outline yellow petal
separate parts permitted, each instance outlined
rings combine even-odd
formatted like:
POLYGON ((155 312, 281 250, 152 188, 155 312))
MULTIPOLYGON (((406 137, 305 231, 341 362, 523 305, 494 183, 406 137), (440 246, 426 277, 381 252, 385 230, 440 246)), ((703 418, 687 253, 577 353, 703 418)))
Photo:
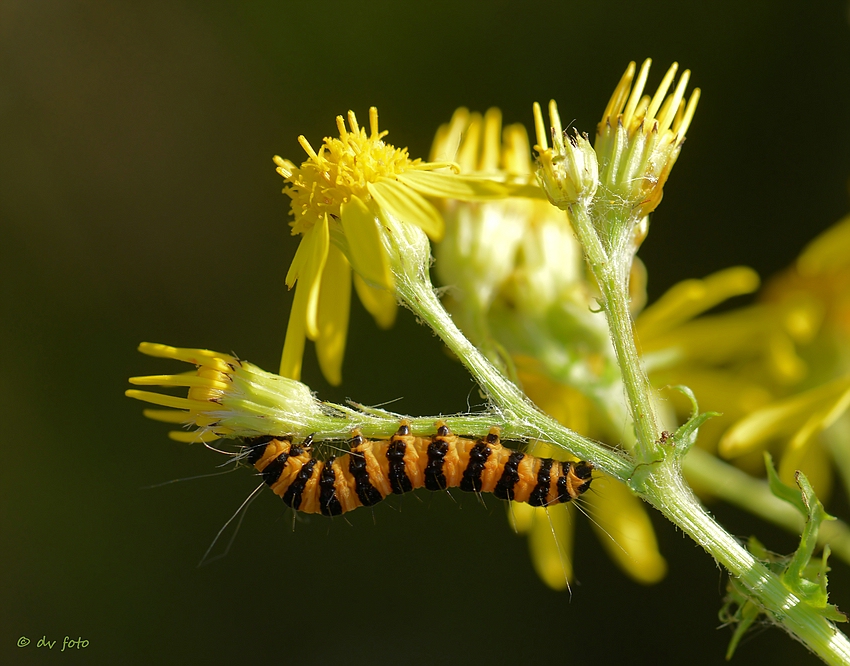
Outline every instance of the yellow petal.
POLYGON ((733 267, 713 274, 701 280, 686 280, 675 285, 650 306, 637 318, 636 325, 638 336, 644 340, 674 328, 734 296, 751 293, 759 287, 759 278, 756 272, 748 267, 733 267))
POLYGON ((338 385, 342 382, 341 371, 345 348, 349 317, 351 293, 351 270, 347 260, 338 248, 331 245, 323 274, 318 309, 318 321, 319 335, 316 341, 316 350, 319 364, 323 374, 331 385, 338 385))
MULTIPOLYGON (((327 258, 330 240, 327 216, 322 222, 316 224, 304 233, 286 278, 287 287, 291 287, 298 280, 298 288, 296 295, 300 292, 306 298, 298 315, 303 317, 307 334, 312 340, 318 336, 317 319, 317 311, 321 277, 327 258)), ((296 308, 293 304, 293 312, 290 316, 290 322, 296 308)))
POLYGON ((534 514, 535 508, 525 503, 510 501, 508 503, 509 522, 516 533, 521 534, 528 532, 530 530, 534 520, 534 514))
MULTIPOLYGON (((187 362, 196 365, 202 365, 212 367, 223 372, 231 371, 231 364, 238 364, 238 360, 229 355, 208 350, 192 348, 179 348, 156 343, 142 342, 137 350, 147 355, 163 358, 170 358, 187 362)), ((185 374, 195 374, 191 372, 185 374)))
POLYGON ((150 419, 162 422, 176 424, 189 424, 194 422, 191 416, 188 412, 171 410, 145 409, 142 414, 150 419))
POLYGON ((409 187, 396 180, 388 179, 383 179, 373 183, 367 183, 367 189, 379 205, 401 222, 415 225, 422 229, 431 239, 437 241, 441 240, 444 232, 444 221, 438 210, 422 196, 409 187))
POLYGON ((797 261, 797 267, 801 274, 809 276, 836 271, 850 265, 850 215, 846 217, 822 233, 807 245, 797 261))
POLYGON ((295 295, 288 322, 279 372, 281 376, 296 380, 300 380, 306 336, 306 312, 308 299, 307 295, 308 291, 299 280, 295 290, 295 295))
POLYGON ((632 495, 626 486, 607 476, 593 480, 593 492, 586 493, 582 498, 591 506, 592 524, 609 555, 635 581, 645 584, 652 584, 661 580, 666 573, 666 562, 659 552, 656 538, 648 515, 641 501, 632 495))
POLYGON ((523 179, 517 182, 504 182, 485 177, 454 175, 456 174, 419 170, 409 170, 397 176, 398 180, 418 192, 427 196, 468 201, 488 201, 514 197, 545 199, 546 195, 536 181, 523 179))
POLYGON ((463 171, 474 172, 478 167, 479 148, 483 131, 483 119, 481 114, 476 111, 469 115, 467 125, 458 129, 457 139, 458 143, 455 157, 453 158, 463 171))
POLYGON ((778 472, 781 480, 792 487, 796 485, 795 473, 799 470, 804 473, 815 490, 820 500, 826 502, 831 491, 832 481, 831 465, 824 448, 818 445, 818 436, 823 428, 823 414, 813 414, 791 440, 781 456, 778 472))
POLYGON ((172 440, 184 443, 210 442, 221 438, 219 435, 210 431, 192 431, 188 432, 184 431, 170 431, 167 436, 172 440))
MULTIPOLYGON (((744 372, 731 372, 724 368, 718 369, 688 366, 652 376, 653 384, 657 386, 688 386, 697 397, 701 410, 719 412, 720 416, 711 419, 700 427, 699 436, 700 447, 716 452, 717 443, 725 431, 738 420, 755 410, 763 408, 774 400, 774 396, 755 375, 744 372)), ((681 416, 689 414, 692 406, 689 400, 682 394, 675 390, 665 391, 665 397, 681 416)))
POLYGON ((566 590, 573 573, 572 566, 573 535, 574 529, 569 503, 545 507, 533 507, 533 522, 529 536, 529 545, 532 562, 537 573, 546 585, 555 590, 566 590))
POLYGON ((364 307, 373 317, 380 328, 387 329, 393 325, 397 314, 397 302, 394 294, 386 290, 373 288, 362 279, 359 274, 355 272, 354 279, 354 285, 359 298, 364 307))
POLYGON ((444 162, 455 161, 459 146, 465 129, 469 124, 470 112, 465 108, 460 106, 454 113, 449 123, 441 125, 438 129, 430 153, 429 162, 444 162))
POLYGON ((506 126, 503 133, 503 160, 505 170, 511 174, 533 174, 531 159, 531 150, 526 129, 521 123, 506 126))
POLYGON ((364 201, 353 195, 349 203, 341 205, 341 223, 349 248, 349 256, 353 268, 363 279, 377 287, 392 290, 394 283, 387 258, 382 246, 377 218, 364 201))
POLYGON ((210 410, 214 405, 208 401, 199 401, 146 391, 130 389, 125 392, 125 396, 156 405, 178 409, 205 411, 210 410))
POLYGON ((158 375, 150 376, 132 377, 128 380, 131 384, 138 385, 175 386, 180 387, 198 387, 222 390, 227 390, 231 385, 227 382, 214 380, 200 375, 196 372, 182 373, 178 375, 158 375))
POLYGON ((326 257, 329 240, 329 230, 327 216, 325 215, 324 219, 304 232, 285 279, 287 287, 291 289, 297 280, 301 279, 311 283, 313 279, 317 279, 326 257))
POLYGON ((796 353, 793 341, 799 341, 808 334, 809 327, 801 325, 802 320, 813 322, 819 317, 815 310, 798 301, 781 304, 764 304, 695 319, 674 329, 640 338, 644 355, 649 371, 690 360, 717 365, 739 363, 746 360, 756 360, 768 370, 775 380, 784 383, 798 381, 806 366, 796 353))
POLYGON ((492 107, 484 114, 484 132, 482 138, 482 142, 480 160, 476 170, 485 173, 493 173, 498 171, 500 164, 501 142, 502 115, 500 109, 492 107))
POLYGON ((850 407, 850 375, 833 381, 793 396, 756 411, 739 421, 725 433, 719 444, 719 452, 724 457, 735 457, 764 446, 771 440, 789 436, 797 431, 813 418, 812 424, 816 424, 819 430, 828 427, 850 407))
MULTIPOLYGON (((647 299, 647 293, 648 273, 645 265, 639 257, 634 256, 629 276, 629 309, 633 316, 644 310, 647 299)), ((643 239, 635 239, 636 245, 639 245, 643 239)), ((646 226, 644 236, 648 233, 648 226, 646 226)), ((644 220, 648 220, 647 216, 644 220)))

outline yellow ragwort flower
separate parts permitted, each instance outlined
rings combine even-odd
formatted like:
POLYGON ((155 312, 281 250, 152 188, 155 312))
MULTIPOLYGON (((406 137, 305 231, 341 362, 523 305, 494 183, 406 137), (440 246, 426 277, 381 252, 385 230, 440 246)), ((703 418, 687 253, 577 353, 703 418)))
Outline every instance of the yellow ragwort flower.
MULTIPOLYGON (((779 476, 787 483, 793 483, 795 471, 802 468, 820 496, 827 498, 831 485, 827 451, 814 445, 821 431, 833 424, 850 405, 850 373, 834 364, 828 374, 813 372, 818 358, 828 347, 824 342, 824 307, 812 293, 806 294, 796 288, 768 286, 767 293, 773 295, 754 304, 718 314, 704 315, 706 311, 730 297, 754 292, 759 286, 758 276, 749 268, 737 267, 724 270, 702 280, 689 280, 676 285, 637 317, 636 326, 645 366, 654 385, 686 385, 693 390, 701 409, 720 413, 700 427, 699 447, 733 460, 752 474, 764 474, 762 450, 768 445, 781 445, 779 476)), ((672 392, 669 396, 683 418, 691 410, 688 401, 672 392)), ((697 488, 702 493, 711 493, 711 488, 697 488)))
POLYGON ((846 452, 846 439, 850 424, 850 215, 814 239, 805 249, 794 265, 767 284, 759 307, 809 313, 810 329, 807 336, 797 342, 800 357, 799 372, 774 388, 774 399, 735 422, 723 435, 718 446, 722 456, 734 458, 760 452, 767 446, 779 444, 779 475, 787 483, 793 481, 795 471, 802 468, 822 499, 829 495, 833 465, 840 472, 846 486, 850 487, 850 459, 846 452))
MULTIPOLYGON (((497 299, 510 301, 512 307, 522 312, 542 312, 554 303, 578 299, 585 303, 585 294, 573 294, 582 283, 584 262, 572 231, 561 215, 554 214, 538 187, 538 197, 513 197, 497 201, 477 202, 446 200, 441 205, 447 224, 447 234, 434 250, 437 257, 436 270, 442 283, 451 287, 466 304, 452 314, 469 323, 474 315, 485 314, 497 299)), ((534 172, 527 132, 522 124, 512 124, 502 129, 501 111, 493 107, 483 115, 460 108, 454 114, 450 122, 439 129, 432 148, 432 155, 456 161, 464 172, 511 182, 534 183, 534 172)), ((477 342, 484 342, 475 327, 467 326, 467 333, 477 342)))
POLYGON ((586 134, 564 132, 555 100, 549 103, 550 127, 546 127, 540 105, 535 103, 533 108, 536 134, 537 176, 551 203, 580 221, 588 217, 606 251, 625 252, 623 261, 638 248, 648 232, 648 216, 661 201, 664 185, 677 158, 698 103, 700 91, 695 89, 686 105, 684 96, 690 76, 689 70, 683 73, 674 91, 668 95, 678 67, 674 62, 653 97, 643 94, 651 62, 646 59, 635 81, 635 62, 630 64, 617 86, 598 124, 595 145, 591 146, 586 134))
POLYGON ((689 69, 683 72, 674 91, 667 95, 679 65, 675 63, 669 68, 653 97, 643 94, 652 60, 646 59, 635 80, 636 64, 631 62, 612 95, 597 127, 597 134, 594 146, 599 164, 600 192, 598 196, 610 201, 611 205, 626 205, 633 209, 633 219, 641 219, 654 210, 661 201, 664 184, 677 158, 700 97, 700 90, 695 88, 686 104, 684 98, 690 75, 689 69))
POLYGON ((282 375, 296 379, 300 377, 305 337, 315 341, 321 370, 330 383, 339 384, 348 326, 352 266, 355 270, 354 285, 361 301, 382 328, 391 326, 396 312, 392 267, 384 247, 383 230, 397 223, 414 225, 436 240, 443 236, 444 222, 439 212, 425 197, 446 197, 470 200, 503 197, 508 190, 496 182, 459 176, 457 165, 449 162, 426 162, 408 157, 407 149, 399 149, 383 141, 387 131, 379 132, 377 109, 370 108, 370 131, 360 127, 353 112, 348 112, 348 129, 341 115, 337 117, 338 138, 326 138, 317 152, 303 135, 298 138, 308 157, 300 166, 276 156, 277 171, 285 178, 284 192, 291 198, 292 234, 303 236, 286 278, 287 287, 297 286, 287 331, 280 369, 282 375))
POLYGON ((540 106, 536 101, 533 106, 533 110, 537 141, 535 148, 538 164, 538 178, 551 203, 557 207, 566 210, 575 203, 582 202, 589 204, 596 193, 599 181, 598 164, 596 153, 590 144, 587 134, 582 135, 576 130, 571 134, 564 132, 555 100, 551 100, 549 106, 552 147, 548 145, 547 133, 540 106))
POLYGON ((158 421, 182 425, 184 430, 170 432, 168 437, 181 442, 209 442, 220 438, 249 437, 280 434, 304 437, 315 433, 320 434, 328 409, 315 399, 307 386, 297 381, 266 372, 256 366, 226 354, 200 349, 177 348, 160 344, 142 343, 138 350, 150 356, 178 360, 196 365, 196 371, 178 374, 134 377, 129 380, 133 385, 172 388, 189 388, 185 398, 144 390, 132 389, 125 392, 126 396, 168 409, 145 409, 145 416, 158 421))

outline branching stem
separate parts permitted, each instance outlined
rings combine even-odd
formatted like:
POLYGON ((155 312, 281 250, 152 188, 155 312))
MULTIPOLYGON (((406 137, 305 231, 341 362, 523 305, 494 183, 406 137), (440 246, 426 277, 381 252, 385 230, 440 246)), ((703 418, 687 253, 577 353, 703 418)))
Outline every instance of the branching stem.
POLYGON ((465 365, 489 397, 505 422, 515 422, 520 430, 540 433, 540 437, 594 463, 598 468, 624 482, 639 496, 657 509, 701 546, 736 578, 765 613, 829 664, 850 664, 850 641, 813 608, 789 591, 776 576, 711 517, 694 495, 682 476, 679 451, 672 444, 660 442, 651 386, 638 356, 628 304, 627 268, 616 262, 631 261, 630 253, 605 250, 586 209, 572 209, 571 220, 599 287, 637 436, 636 463, 627 456, 581 436, 558 423, 535 407, 517 386, 508 380, 459 330, 436 296, 426 269, 394 270, 398 295, 411 310, 432 328, 465 365))

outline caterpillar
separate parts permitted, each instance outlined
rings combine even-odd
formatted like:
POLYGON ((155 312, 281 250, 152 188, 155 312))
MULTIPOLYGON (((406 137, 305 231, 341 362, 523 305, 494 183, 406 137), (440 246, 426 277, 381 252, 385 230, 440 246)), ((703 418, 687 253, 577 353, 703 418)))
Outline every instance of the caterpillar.
POLYGON ((356 431, 350 441, 350 453, 321 462, 312 456, 312 437, 297 445, 290 437, 264 436, 245 440, 245 456, 261 475, 265 483, 294 510, 331 516, 339 515, 361 506, 372 506, 391 494, 401 494, 423 487, 433 491, 456 487, 464 491, 493 493, 496 497, 541 506, 573 501, 590 488, 593 465, 588 462, 561 462, 512 450, 501 445, 498 429, 494 428, 485 437, 474 440, 457 436, 444 424, 438 424, 436 436, 412 436, 409 424, 403 423, 390 439, 369 440, 356 431))

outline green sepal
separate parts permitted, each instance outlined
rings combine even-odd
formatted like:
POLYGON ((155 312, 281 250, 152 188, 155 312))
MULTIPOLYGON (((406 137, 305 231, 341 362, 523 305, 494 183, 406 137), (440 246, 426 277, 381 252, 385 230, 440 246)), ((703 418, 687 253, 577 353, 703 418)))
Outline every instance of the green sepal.
POLYGON ((845 614, 839 611, 836 606, 828 603, 827 580, 829 548, 825 547, 823 554, 819 563, 811 561, 817 542, 818 533, 821 523, 825 520, 836 520, 827 513, 804 474, 797 470, 795 478, 801 494, 801 500, 804 505, 806 521, 798 549, 791 557, 781 577, 784 584, 808 604, 829 620, 844 622, 848 620, 845 614))
POLYGON ((775 496, 791 504, 800 511, 804 518, 807 518, 808 512, 806 505, 799 489, 792 488, 783 482, 779 477, 773 462, 771 454, 765 450, 764 455, 764 460, 770 489, 775 496))

